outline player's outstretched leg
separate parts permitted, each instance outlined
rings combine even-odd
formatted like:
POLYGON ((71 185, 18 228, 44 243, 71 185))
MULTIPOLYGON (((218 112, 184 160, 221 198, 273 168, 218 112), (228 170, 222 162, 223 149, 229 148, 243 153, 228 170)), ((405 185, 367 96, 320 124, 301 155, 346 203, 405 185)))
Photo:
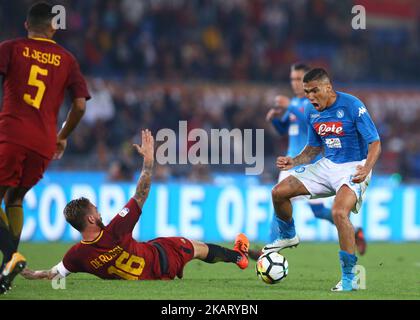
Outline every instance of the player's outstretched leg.
POLYGON ((248 259, 249 241, 244 234, 239 234, 236 238, 233 250, 214 244, 204 243, 197 241, 191 241, 194 247, 194 257, 208 263, 226 262, 233 263, 237 264, 239 268, 243 269, 247 268, 248 264, 248 259))
POLYGON ((338 190, 332 210, 334 220, 338 233, 340 246, 339 257, 342 273, 341 281, 337 285, 330 290, 335 291, 349 291, 356 290, 357 286, 354 280, 355 280, 354 268, 357 262, 357 258, 355 254, 355 233, 349 218, 350 211, 354 206, 357 200, 355 193, 346 185, 344 185, 338 190))
POLYGON ((309 195, 309 193, 305 186, 294 176, 289 176, 284 180, 277 184, 272 190, 272 198, 274 209, 276 215, 275 220, 278 226, 279 237, 271 243, 266 245, 263 249, 263 253, 274 251, 279 251, 288 247, 296 247, 299 243, 299 239, 296 233, 294 223, 292 216, 292 205, 290 199, 300 195, 309 195))

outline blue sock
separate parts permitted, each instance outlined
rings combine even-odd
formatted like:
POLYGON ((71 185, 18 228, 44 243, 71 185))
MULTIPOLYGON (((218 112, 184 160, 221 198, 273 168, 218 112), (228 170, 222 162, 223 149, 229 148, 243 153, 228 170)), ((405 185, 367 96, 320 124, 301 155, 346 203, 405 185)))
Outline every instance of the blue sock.
POLYGON ((276 220, 278 228, 278 237, 276 238, 285 239, 290 239, 296 236, 296 234, 294 222, 293 217, 290 222, 285 221, 275 216, 274 219, 276 220))
POLYGON ((353 269, 357 262, 357 258, 356 255, 347 253, 347 252, 340 250, 339 252, 339 256, 342 272, 342 285, 344 290, 348 291, 352 290, 353 287, 352 283, 355 275, 354 274, 353 269))
POLYGON ((334 224, 332 213, 331 209, 327 208, 322 204, 310 204, 310 206, 316 218, 324 219, 329 221, 334 224))

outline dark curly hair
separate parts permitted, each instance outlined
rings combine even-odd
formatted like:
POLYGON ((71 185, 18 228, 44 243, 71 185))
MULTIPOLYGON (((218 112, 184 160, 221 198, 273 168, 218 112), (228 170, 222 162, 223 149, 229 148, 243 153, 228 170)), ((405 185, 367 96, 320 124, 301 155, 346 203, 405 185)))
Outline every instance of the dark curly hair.
POLYGON ((77 199, 70 201, 66 206, 63 211, 66 221, 72 225, 76 229, 81 232, 86 226, 85 217, 88 212, 88 209, 90 202, 87 198, 82 197, 77 199))

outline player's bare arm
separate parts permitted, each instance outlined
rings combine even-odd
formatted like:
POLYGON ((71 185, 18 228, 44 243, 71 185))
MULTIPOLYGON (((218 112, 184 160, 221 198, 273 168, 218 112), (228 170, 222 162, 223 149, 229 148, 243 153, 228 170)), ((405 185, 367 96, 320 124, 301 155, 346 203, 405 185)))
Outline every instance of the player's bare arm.
POLYGON ((53 159, 60 159, 64 152, 67 145, 67 138, 76 127, 85 113, 86 105, 86 98, 76 98, 73 102, 70 110, 68 114, 65 122, 62 128, 59 132, 57 136, 56 149, 53 159))
POLYGON ((276 163, 277 167, 281 170, 289 170, 294 167, 299 165, 306 164, 310 163, 322 150, 322 147, 316 147, 307 145, 302 151, 301 153, 294 158, 288 157, 278 157, 276 163))
POLYGON ((25 279, 32 280, 37 280, 44 279, 51 280, 55 278, 60 275, 59 274, 58 272, 54 267, 49 270, 32 270, 28 268, 25 268, 21 273, 21 274, 25 279))
POLYGON ((378 159, 381 152, 381 144, 379 140, 373 142, 369 145, 367 157, 365 164, 363 166, 359 165, 356 168, 356 172, 352 180, 352 182, 356 183, 360 183, 364 181, 369 174, 378 159))
POLYGON ((134 197, 140 208, 142 208, 148 196, 150 190, 151 184, 153 167, 154 163, 154 138, 149 130, 142 130, 141 135, 142 135, 141 139, 142 141, 140 146, 136 144, 133 145, 141 156, 143 156, 143 166, 141 174, 139 180, 137 184, 136 191, 134 197))

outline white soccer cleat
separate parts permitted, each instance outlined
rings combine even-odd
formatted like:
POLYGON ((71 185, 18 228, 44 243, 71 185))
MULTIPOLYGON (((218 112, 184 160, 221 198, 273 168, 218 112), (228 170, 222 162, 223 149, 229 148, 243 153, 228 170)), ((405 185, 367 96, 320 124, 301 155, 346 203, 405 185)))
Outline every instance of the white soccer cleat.
POLYGON ((277 239, 273 242, 271 243, 266 245, 262 250, 263 253, 274 252, 278 252, 285 248, 296 247, 299 243, 300 242, 298 236, 296 235, 295 237, 288 239, 277 239))
POLYGON ((352 289, 348 289, 346 290, 344 289, 342 284, 342 280, 340 280, 336 285, 335 287, 331 288, 331 291, 334 292, 344 292, 355 291, 360 289, 356 282, 357 281, 352 281, 352 289))

